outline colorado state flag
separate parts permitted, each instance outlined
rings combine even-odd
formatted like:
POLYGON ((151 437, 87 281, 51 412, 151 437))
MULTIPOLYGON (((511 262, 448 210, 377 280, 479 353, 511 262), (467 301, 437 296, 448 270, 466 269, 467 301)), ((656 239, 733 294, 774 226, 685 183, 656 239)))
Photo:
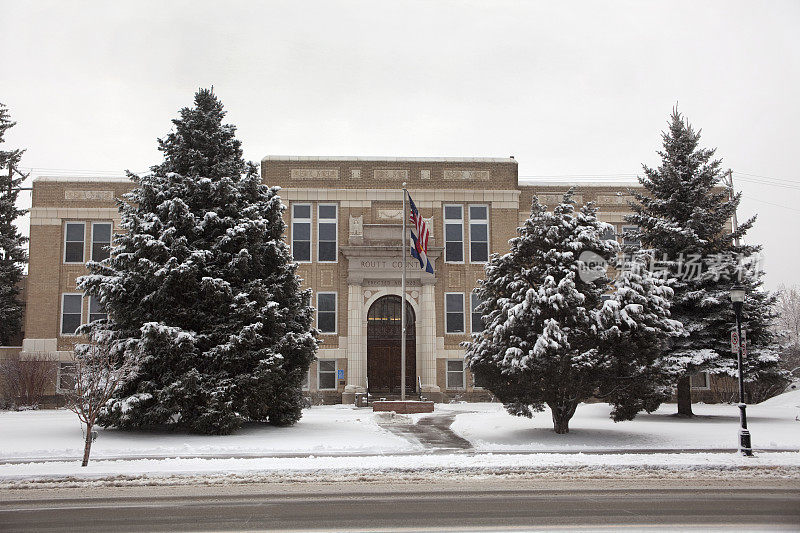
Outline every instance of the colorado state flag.
POLYGON ((411 230, 411 236, 413 243, 411 250, 411 256, 418 260, 421 268, 432 274, 435 272, 427 256, 427 251, 429 236, 429 231, 424 221, 420 215, 409 193, 408 195, 410 206, 410 220, 413 226, 411 230), (414 230, 416 228, 416 235, 414 230))

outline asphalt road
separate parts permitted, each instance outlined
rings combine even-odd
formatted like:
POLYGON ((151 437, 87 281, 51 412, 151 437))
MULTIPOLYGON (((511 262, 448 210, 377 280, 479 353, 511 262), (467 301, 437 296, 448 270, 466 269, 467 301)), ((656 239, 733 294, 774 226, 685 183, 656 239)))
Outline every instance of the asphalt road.
POLYGON ((416 484, 285 484, 117 488, 113 487, 42 490, 13 490, 0 492, 0 531, 183 531, 280 530, 389 531, 404 530, 494 530, 572 528, 608 529, 645 527, 753 530, 766 527, 800 531, 800 487, 797 481, 731 484, 724 480, 693 487, 687 481, 587 481, 564 483, 472 480, 468 483, 416 484))

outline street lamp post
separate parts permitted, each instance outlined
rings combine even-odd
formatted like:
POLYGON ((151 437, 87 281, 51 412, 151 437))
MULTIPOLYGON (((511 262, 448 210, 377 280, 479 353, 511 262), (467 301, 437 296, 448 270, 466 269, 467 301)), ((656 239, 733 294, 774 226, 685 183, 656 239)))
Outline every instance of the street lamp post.
POLYGON ((745 288, 740 285, 736 285, 731 288, 730 295, 735 314, 738 339, 738 352, 737 362, 738 370, 739 392, 740 427, 739 434, 739 449, 743 456, 753 456, 751 444, 751 436, 747 427, 746 408, 744 393, 744 386, 742 360, 742 342, 741 313, 745 297, 745 288))

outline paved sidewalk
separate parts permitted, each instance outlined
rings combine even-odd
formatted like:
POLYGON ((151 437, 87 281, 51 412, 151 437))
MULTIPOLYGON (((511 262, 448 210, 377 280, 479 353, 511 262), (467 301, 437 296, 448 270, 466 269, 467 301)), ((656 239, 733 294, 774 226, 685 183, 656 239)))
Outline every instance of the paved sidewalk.
POLYGON ((426 453, 449 453, 473 450, 470 442, 456 435, 450 428, 458 413, 436 413, 422 418, 416 424, 410 423, 406 424, 393 422, 384 424, 379 421, 380 426, 396 435, 411 441, 421 443, 426 449, 426 453))

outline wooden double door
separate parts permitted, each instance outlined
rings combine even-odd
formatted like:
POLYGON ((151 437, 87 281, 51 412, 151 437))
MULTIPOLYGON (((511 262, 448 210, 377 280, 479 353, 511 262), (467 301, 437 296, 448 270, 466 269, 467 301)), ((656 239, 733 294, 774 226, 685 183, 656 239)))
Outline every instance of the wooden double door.
MULTIPOLYGON (((385 296, 376 301, 371 307, 368 313, 367 332, 367 366, 369 389, 370 393, 382 393, 399 394, 401 390, 401 300, 399 296, 385 296)), ((406 301, 406 393, 414 392, 416 388, 415 320, 413 309, 406 301)))

